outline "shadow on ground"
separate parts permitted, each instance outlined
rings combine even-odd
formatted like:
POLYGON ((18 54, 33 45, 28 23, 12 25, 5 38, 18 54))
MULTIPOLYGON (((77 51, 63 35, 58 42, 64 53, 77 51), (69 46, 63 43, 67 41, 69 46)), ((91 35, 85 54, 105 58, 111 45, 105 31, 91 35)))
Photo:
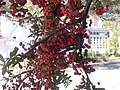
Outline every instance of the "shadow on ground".
POLYGON ((120 69, 120 62, 107 62, 103 63, 97 63, 91 65, 96 69, 109 70, 120 69))

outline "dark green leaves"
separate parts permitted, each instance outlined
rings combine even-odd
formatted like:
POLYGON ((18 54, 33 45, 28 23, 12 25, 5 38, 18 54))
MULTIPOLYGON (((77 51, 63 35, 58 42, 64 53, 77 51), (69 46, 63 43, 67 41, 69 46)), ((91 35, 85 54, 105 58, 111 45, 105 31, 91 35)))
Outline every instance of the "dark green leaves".
POLYGON ((55 90, 59 90, 59 87, 54 84, 55 83, 50 83, 51 87, 55 88, 53 89, 55 90))
POLYGON ((2 69, 2 75, 3 75, 7 72, 7 68, 5 64, 2 69))
POLYGON ((27 14, 30 16, 34 16, 32 14, 28 12, 27 14))
POLYGON ((12 52, 10 52, 10 57, 12 57, 16 55, 18 51, 18 48, 16 46, 12 52))
POLYGON ((99 1, 98 0, 95 4, 96 7, 101 7, 101 2, 99 1))
POLYGON ((78 61, 82 60, 82 57, 78 55, 77 54, 76 61, 76 62, 80 62, 78 61))
POLYGON ((19 62, 19 68, 22 69, 23 67, 19 62))
POLYGON ((57 76, 56 80, 64 84, 65 88, 66 87, 70 84, 72 80, 70 80, 71 76, 69 76, 69 75, 65 73, 65 71, 59 69, 55 71, 55 76, 57 76))
POLYGON ((36 24, 34 24, 30 27, 33 28, 35 30, 39 30, 39 26, 36 24))
POLYGON ((7 59, 5 63, 3 65, 2 71, 2 75, 3 75, 7 72, 9 67, 11 64, 10 59, 7 59))
POLYGON ((2 55, 0 53, 0 61, 5 62, 5 61, 2 55))
POLYGON ((46 16, 46 19, 53 19, 55 17, 51 16, 46 16))
MULTIPOLYGON (((9 58, 4 59, 2 55, 0 53, 0 60, 5 63, 1 64, 3 66, 2 71, 2 75, 4 75, 7 71, 8 73, 11 72, 9 69, 10 66, 16 62, 14 61, 18 58, 17 55, 16 55, 19 49, 18 49, 16 46, 12 52, 11 51, 9 56, 11 57, 9 58)), ((22 67, 21 65, 20 68, 22 67)))
POLYGON ((1 54, 0 55, 0 61, 4 62, 1 64, 0 65, 1 66, 3 66, 2 71, 2 75, 4 75, 7 70, 6 66, 4 66, 5 62, 5 60, 1 54))

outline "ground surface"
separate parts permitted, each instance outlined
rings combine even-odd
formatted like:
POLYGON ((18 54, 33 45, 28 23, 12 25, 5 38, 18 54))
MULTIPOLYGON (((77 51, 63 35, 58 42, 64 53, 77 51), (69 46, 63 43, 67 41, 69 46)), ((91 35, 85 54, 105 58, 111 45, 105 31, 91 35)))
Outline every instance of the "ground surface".
MULTIPOLYGON (((106 89, 104 90, 120 90, 120 61, 118 60, 119 61, 106 62, 102 63, 98 63, 92 64, 94 68, 95 67, 96 69, 97 70, 89 75, 91 80, 93 83, 94 84, 98 86, 96 87, 101 87, 106 89), (100 82, 100 85, 97 85, 97 82, 100 82)), ((70 86, 66 89, 65 89, 63 85, 60 85, 60 90, 74 90, 75 85, 79 84, 80 80, 80 77, 78 77, 74 76, 73 72, 70 68, 68 71, 68 72, 71 76, 72 74, 72 79, 73 81, 70 86)), ((0 81, 0 90, 2 90, 1 84, 2 86, 3 82, 3 81, 0 81)), ((1 74, 0 77, 2 77, 1 74)))
MULTIPOLYGON (((91 80, 93 83, 94 84, 98 87, 105 88, 105 90, 120 90, 120 61, 110 61, 112 62, 97 63, 93 64, 93 65, 96 69, 97 70, 89 75, 91 80), (100 85, 96 84, 99 82, 100 82, 100 85)), ((78 84, 79 84, 80 80, 80 78, 78 77, 72 77, 73 82, 71 84, 67 89, 63 88, 63 87, 62 85, 60 90, 74 90, 75 85, 78 84)), ((70 74, 73 76, 72 71, 70 74)))

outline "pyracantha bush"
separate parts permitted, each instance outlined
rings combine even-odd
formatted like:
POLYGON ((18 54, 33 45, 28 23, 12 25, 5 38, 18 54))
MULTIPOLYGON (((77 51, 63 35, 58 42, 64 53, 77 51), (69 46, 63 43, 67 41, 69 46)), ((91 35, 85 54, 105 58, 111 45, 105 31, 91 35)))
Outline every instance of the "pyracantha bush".
MULTIPOLYGON (((34 42, 30 44, 29 48, 26 48, 26 45, 22 42, 20 42, 20 45, 26 52, 27 53, 17 54, 18 48, 15 48, 10 54, 10 58, 8 58, 4 64, 3 70, 3 74, 7 73, 9 74, 9 78, 7 78, 7 82, 9 82, 4 85, 3 86, 4 89, 9 90, 22 90, 20 89, 29 90, 41 90, 41 88, 44 88, 44 90, 57 90, 59 89, 58 85, 63 83, 67 88, 68 85, 71 81, 70 77, 67 73, 66 75, 66 70, 67 68, 71 68, 74 70, 74 74, 82 77, 80 81, 80 85, 77 85, 75 90, 80 90, 84 89, 89 90, 93 90, 96 88, 95 87, 92 83, 89 78, 90 73, 95 71, 95 69, 89 65, 89 63, 83 59, 82 50, 82 49, 86 48, 90 48, 90 45, 84 43, 84 38, 89 39, 89 35, 86 33, 87 29, 86 28, 88 23, 90 27, 92 23, 92 21, 89 23, 86 22, 87 17, 88 19, 89 17, 88 13, 90 9, 92 12, 96 12, 96 14, 101 15, 109 9, 108 6, 110 6, 109 0, 29 0, 31 1, 25 0, 9 0, 10 4, 11 4, 9 12, 12 16, 27 23, 31 24, 30 32, 30 36, 28 37, 32 37, 34 42), (17 75, 13 75, 13 74, 9 69, 18 65, 21 69, 22 67, 21 63, 26 61, 27 59, 27 65, 23 68, 27 71, 24 71, 17 75), (38 9, 34 11, 29 11, 31 10, 25 6, 29 4, 30 4, 30 2, 38 9), (37 11, 39 11, 39 14, 36 14, 37 11), (13 85, 9 85, 10 82, 13 85)), ((0 3, 0 7, 2 7, 6 3, 2 0, 0 3)), ((0 10, 0 15, 5 13, 3 10, 0 10)))

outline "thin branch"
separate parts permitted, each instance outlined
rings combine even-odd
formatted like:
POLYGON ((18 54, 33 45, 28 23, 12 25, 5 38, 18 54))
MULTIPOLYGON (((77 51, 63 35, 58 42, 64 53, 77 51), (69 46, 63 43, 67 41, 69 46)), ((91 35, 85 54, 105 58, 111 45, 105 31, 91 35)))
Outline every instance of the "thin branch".
POLYGON ((21 75, 29 72, 30 73, 32 73, 36 68, 36 67, 30 70, 28 70, 16 75, 10 79, 15 78, 21 75))
POLYGON ((73 48, 66 49, 62 51, 58 52, 59 53, 64 53, 71 50, 76 49, 78 48, 76 47, 71 47, 73 48))
MULTIPOLYGON (((20 85, 21 87, 22 85, 20 84, 23 84, 24 80, 28 78, 28 76, 24 77, 22 80, 22 82, 20 82, 16 89, 17 90, 19 90, 20 85)), ((20 89, 21 90, 22 90, 22 87, 20 89)))
POLYGON ((84 66, 83 65, 83 70, 85 73, 87 77, 87 82, 89 82, 92 86, 93 84, 90 79, 86 71, 86 67, 84 66))
MULTIPOLYGON (((86 29, 86 20, 90 7, 90 6, 92 2, 92 0, 89 0, 86 4, 86 6, 83 13, 82 18, 83 16, 81 28, 83 30, 85 27, 86 29)), ((83 37, 81 33, 79 34, 78 35, 79 42, 78 43, 79 49, 79 53, 82 58, 83 58, 82 53, 82 49, 83 41, 83 37)))
POLYGON ((90 7, 90 6, 92 2, 92 0, 89 0, 87 3, 83 13, 83 14, 82 18, 83 16, 82 27, 80 28, 84 29, 86 26, 86 18, 88 14, 90 7))
POLYGON ((51 37, 57 33, 63 30, 69 26, 73 25, 74 24, 78 23, 82 21, 82 18, 80 18, 75 20, 72 22, 66 24, 68 25, 63 26, 63 27, 58 29, 56 32, 52 33, 48 36, 45 38, 44 38, 40 41, 35 43, 31 49, 27 52, 25 54, 21 55, 21 58, 14 64, 11 66, 14 67, 18 62, 19 64, 19 61, 27 56, 30 52, 34 50, 37 46, 46 41, 51 37))

